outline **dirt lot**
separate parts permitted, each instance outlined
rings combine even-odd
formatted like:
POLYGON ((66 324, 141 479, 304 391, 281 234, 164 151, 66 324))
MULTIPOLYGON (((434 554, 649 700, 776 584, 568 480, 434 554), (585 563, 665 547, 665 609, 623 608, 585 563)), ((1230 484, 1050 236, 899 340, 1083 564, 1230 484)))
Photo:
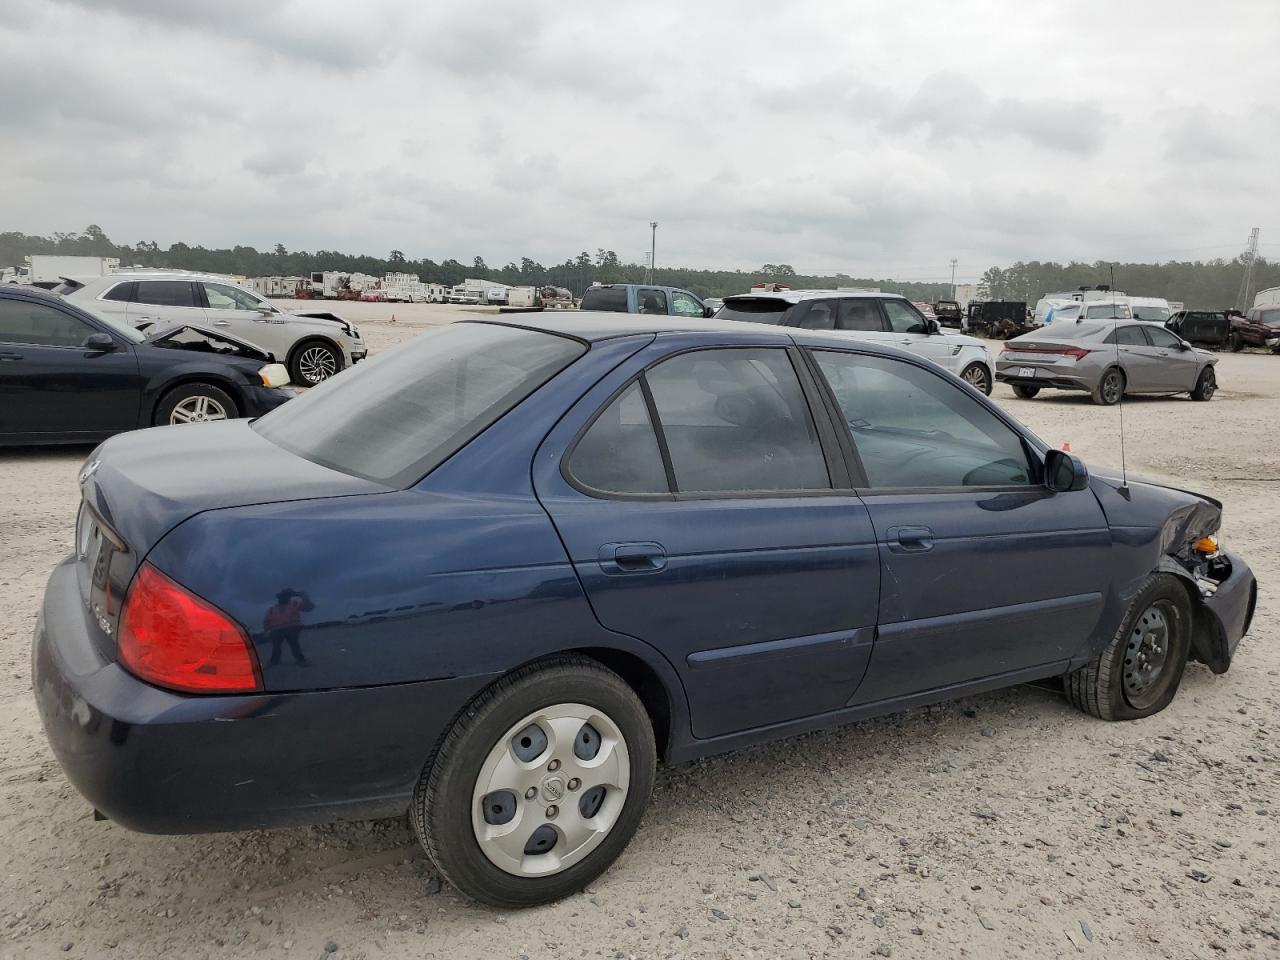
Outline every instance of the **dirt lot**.
MULTIPOLYGON (((1146 722, 1110 725, 1085 717, 1045 689, 1019 688, 660 771, 652 806, 631 849, 594 887, 559 904, 519 914, 479 909, 442 886, 402 820, 220 836, 150 837, 94 821, 47 749, 29 688, 29 639, 47 573, 70 548, 82 448, 0 453, 0 831, 0 957, 300 957, 304 958, 791 957, 1204 957, 1280 956, 1280 693, 1280 619, 1272 590, 1280 577, 1280 451, 1280 357, 1224 354, 1215 401, 1139 400, 1125 404, 1130 471, 1173 478, 1225 500, 1225 542, 1249 558, 1264 588, 1258 616, 1228 676, 1192 666, 1172 707, 1146 722)), ((996 398, 1056 446, 1064 441, 1095 465, 1118 465, 1118 413, 1067 395, 1022 401, 1000 386, 996 398)), ((349 309, 377 350, 462 314, 455 308, 360 303, 349 309)))

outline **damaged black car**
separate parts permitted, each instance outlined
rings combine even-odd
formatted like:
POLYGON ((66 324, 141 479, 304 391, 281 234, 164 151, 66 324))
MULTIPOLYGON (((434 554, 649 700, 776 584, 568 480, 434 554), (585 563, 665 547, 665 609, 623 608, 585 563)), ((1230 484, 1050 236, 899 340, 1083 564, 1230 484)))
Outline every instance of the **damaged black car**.
POLYGON ((76 306, 57 295, 35 287, 13 286, 0 288, 0 445, 96 442, 117 433, 143 427, 257 417, 291 399, 288 371, 270 353, 247 341, 199 326, 181 326, 143 332, 76 306))

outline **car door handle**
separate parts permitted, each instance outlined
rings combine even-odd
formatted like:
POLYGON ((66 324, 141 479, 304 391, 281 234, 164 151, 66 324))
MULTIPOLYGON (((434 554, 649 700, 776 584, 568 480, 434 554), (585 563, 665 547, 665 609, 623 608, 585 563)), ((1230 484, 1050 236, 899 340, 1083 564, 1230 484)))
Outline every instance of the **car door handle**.
POLYGON ((667 556, 663 547, 655 542, 628 542, 605 544, 599 549, 598 558, 605 573, 612 575, 660 572, 667 566, 667 556))
POLYGON ((888 548, 893 552, 925 552, 931 550, 934 545, 934 537, 933 532, 930 528, 922 526, 900 526, 889 528, 887 532, 888 548))
POLYGON ((213 322, 213 326, 225 327, 230 326, 230 322, 225 320, 217 320, 213 322))

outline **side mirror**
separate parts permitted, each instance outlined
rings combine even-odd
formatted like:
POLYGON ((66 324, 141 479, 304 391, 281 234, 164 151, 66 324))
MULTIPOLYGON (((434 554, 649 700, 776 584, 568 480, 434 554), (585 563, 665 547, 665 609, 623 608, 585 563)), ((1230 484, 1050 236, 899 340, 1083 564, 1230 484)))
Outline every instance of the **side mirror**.
POLYGON ((255 309, 264 316, 270 316, 276 312, 275 308, 270 305, 265 303, 260 303, 255 309))
POLYGON ((117 345, 115 341, 110 335, 103 333, 96 333, 88 335, 81 346, 87 351, 98 353, 106 353, 113 352, 117 349, 117 345))
POLYGON ((709 318, 713 317, 716 311, 715 308, 708 306, 704 306, 704 310, 703 314, 704 318, 709 318))
POLYGON ((1179 341, 1179 351, 1187 351, 1191 349, 1191 345, 1185 341, 1179 341))
POLYGON ((926 319, 927 331, 930 334, 939 334, 941 331, 939 322, 934 319, 926 319))
POLYGON ((1050 450, 1045 457, 1045 486, 1051 491, 1057 493, 1073 492, 1084 490, 1088 484, 1088 470, 1082 460, 1072 454, 1059 450, 1050 450))

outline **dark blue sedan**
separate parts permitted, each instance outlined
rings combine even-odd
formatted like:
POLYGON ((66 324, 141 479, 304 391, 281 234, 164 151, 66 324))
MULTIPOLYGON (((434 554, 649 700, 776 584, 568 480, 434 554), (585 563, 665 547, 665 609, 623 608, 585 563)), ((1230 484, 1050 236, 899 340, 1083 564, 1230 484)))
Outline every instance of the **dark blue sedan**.
POLYGON ((658 760, 679 761, 1023 681, 1062 678, 1070 700, 1103 720, 1144 718, 1170 703, 1189 659, 1223 673, 1253 614, 1257 585, 1245 561, 1215 546, 1221 506, 1203 495, 1089 475, 1080 460, 1046 445, 970 386, 918 357, 824 333, 726 322, 581 313, 458 323, 381 356, 254 421, 134 432, 105 442, 84 465, 75 553, 53 572, 35 634, 34 687, 50 742, 71 781, 100 813, 138 831, 193 833, 411 813, 422 842, 444 876, 472 898, 505 906, 541 903, 580 889, 619 855, 641 822, 658 760))

